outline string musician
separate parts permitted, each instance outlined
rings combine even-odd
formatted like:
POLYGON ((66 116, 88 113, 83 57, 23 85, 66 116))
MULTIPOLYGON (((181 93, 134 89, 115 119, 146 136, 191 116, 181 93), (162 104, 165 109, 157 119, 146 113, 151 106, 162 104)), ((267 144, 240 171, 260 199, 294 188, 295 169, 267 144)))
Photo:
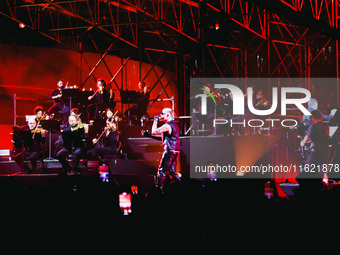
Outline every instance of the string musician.
POLYGON ((117 155, 120 146, 119 139, 119 131, 117 131, 117 126, 113 115, 113 117, 108 118, 106 121, 106 127, 105 127, 103 132, 99 137, 92 140, 93 144, 97 144, 101 142, 102 142, 102 145, 96 146, 94 149, 87 152, 87 157, 91 159, 97 159, 106 155, 117 155))
POLYGON ((105 111, 109 104, 110 99, 110 95, 106 89, 106 81, 103 79, 98 79, 97 82, 97 90, 93 95, 88 97, 88 100, 92 102, 93 103, 89 105, 87 109, 88 113, 88 120, 98 120, 105 111))
POLYGON ((255 95, 254 105, 255 105, 254 107, 259 110, 263 110, 268 109, 270 108, 270 104, 268 100, 264 97, 263 92, 262 90, 258 90, 256 94, 255 95))
MULTIPOLYGON (((81 117, 80 119, 81 112, 80 114, 78 108, 72 108, 70 112, 70 116, 75 116, 77 120, 77 124, 84 127, 84 132, 87 134, 89 130, 89 125, 82 122, 81 117)), ((62 127, 63 130, 68 130, 66 129, 70 127, 69 121, 67 121, 62 127)))
POLYGON ((87 132, 85 132, 85 125, 79 123, 77 117, 74 115, 70 115, 68 119, 69 124, 62 132, 62 136, 58 143, 62 144, 63 148, 58 152, 56 156, 59 161, 63 167, 64 173, 68 173, 73 174, 74 172, 81 173, 81 172, 78 168, 79 163, 84 151, 85 143, 87 132), (67 160, 68 156, 73 154, 73 159, 72 166, 70 166, 67 160))
POLYGON ((66 106, 62 99, 62 91, 65 85, 65 81, 62 79, 60 79, 57 84, 58 88, 57 89, 52 91, 48 99, 53 100, 53 106, 48 109, 47 114, 50 115, 57 113, 62 113, 63 115, 63 124, 66 123, 68 118, 70 109, 68 108, 70 107, 66 106))
POLYGON ((21 128, 21 131, 30 131, 32 135, 33 144, 32 146, 27 148, 22 152, 17 153, 14 157, 15 162, 22 167, 22 163, 23 163, 24 169, 28 174, 31 174, 36 172, 37 168, 37 160, 40 158, 43 151, 45 142, 46 130, 38 128, 37 126, 37 122, 34 118, 30 118, 27 124, 21 128), (25 159, 31 162, 32 168, 32 170, 28 165, 26 161, 22 162, 22 153, 24 153, 24 161, 25 159))
POLYGON ((34 110, 34 115, 35 113, 36 117, 35 119, 37 123, 41 120, 45 119, 45 116, 44 115, 42 106, 37 106, 34 110))

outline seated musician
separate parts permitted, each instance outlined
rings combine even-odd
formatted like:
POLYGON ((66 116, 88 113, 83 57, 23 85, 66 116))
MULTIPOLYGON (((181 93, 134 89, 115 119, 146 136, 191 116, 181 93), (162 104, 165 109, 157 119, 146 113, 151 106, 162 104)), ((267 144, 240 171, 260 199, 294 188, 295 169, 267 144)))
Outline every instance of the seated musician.
POLYGON ((118 124, 119 118, 116 114, 119 112, 117 110, 116 113, 114 113, 113 108, 107 108, 105 112, 106 120, 112 118, 114 118, 114 121, 116 126, 116 130, 118 130, 119 129, 118 124))
POLYGON ((270 108, 270 104, 268 100, 264 97, 263 92, 262 90, 258 90, 255 95, 254 98, 253 103, 254 101, 254 108, 260 110, 264 110, 270 108))
POLYGON ((34 110, 34 115, 35 113, 36 117, 35 119, 37 123, 41 120, 45 119, 44 118, 43 114, 43 110, 42 106, 37 106, 34 110))
POLYGON ((102 134, 102 136, 96 139, 93 139, 93 143, 96 144, 100 142, 101 139, 102 141, 102 146, 98 146, 92 150, 88 151, 87 156, 92 159, 97 159, 106 155, 117 155, 119 147, 119 133, 116 129, 116 124, 112 118, 108 118, 106 122, 106 126, 102 134))
POLYGON ((137 102, 130 108, 124 112, 124 115, 131 121, 135 123, 133 124, 140 124, 140 120, 147 111, 147 108, 149 104, 150 93, 146 90, 149 90, 144 81, 140 81, 138 84, 137 98, 137 102), (134 116, 137 116, 137 121, 135 121, 134 116))
POLYGON ((112 108, 107 108, 105 112, 106 119, 112 118, 114 116, 114 112, 112 108))
POLYGON ((72 108, 70 112, 70 115, 72 115, 76 117, 77 119, 78 126, 79 125, 84 127, 84 131, 86 135, 89 131, 89 126, 90 125, 86 124, 83 123, 81 118, 80 117, 81 113, 79 112, 78 108, 72 108))
POLYGON ((62 143, 64 147, 58 152, 56 156, 62 165, 65 172, 68 173, 72 173, 75 171, 79 173, 81 173, 82 172, 78 170, 78 166, 82 155, 84 150, 84 145, 85 147, 84 141, 86 137, 86 133, 84 129, 84 125, 79 124, 76 116, 72 115, 70 115, 68 119, 69 125, 62 131, 65 132, 75 133, 80 136, 81 140, 75 144, 70 143, 70 141, 64 141, 62 138, 60 142, 62 143), (72 165, 71 167, 67 161, 67 160, 70 154, 71 156, 73 151, 73 156, 74 156, 72 165))
MULTIPOLYGON (((37 123, 35 119, 36 118, 32 118, 28 120, 28 124, 22 127, 20 131, 31 131, 32 136, 33 140, 33 146, 29 148, 27 148, 24 152, 24 159, 26 159, 31 162, 32 168, 31 170, 28 165, 25 161, 23 165, 25 171, 30 174, 35 173, 37 168, 37 161, 41 156, 44 147, 46 131, 42 129, 36 129, 37 123)), ((15 155, 14 159, 17 164, 21 166, 22 166, 22 152, 20 152, 15 155)))
POLYGON ((57 84, 58 88, 57 89, 52 91, 49 97, 50 100, 53 100, 54 104, 47 112, 48 115, 59 113, 63 114, 63 123, 64 125, 67 121, 69 114, 70 109, 68 108, 70 107, 66 106, 62 99, 62 89, 63 91, 65 81, 62 79, 60 79, 57 84))
POLYGON ((87 108, 88 112, 88 120, 97 120, 101 118, 105 111, 108 107, 110 98, 110 96, 107 90, 105 89, 106 85, 106 81, 103 79, 98 79, 97 82, 97 90, 93 95, 88 97, 88 100, 92 102, 87 108))

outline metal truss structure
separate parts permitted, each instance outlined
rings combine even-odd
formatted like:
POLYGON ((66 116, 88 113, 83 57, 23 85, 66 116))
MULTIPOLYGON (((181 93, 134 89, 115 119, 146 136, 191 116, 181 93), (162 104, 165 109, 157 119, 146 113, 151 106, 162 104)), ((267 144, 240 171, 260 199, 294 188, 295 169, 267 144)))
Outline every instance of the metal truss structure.
MULTIPOLYGON (((190 77, 284 77, 289 79, 295 77, 303 78, 303 86, 310 88, 310 77, 339 77, 339 44, 340 34, 338 29, 340 0, 334 0, 12 0, 2 0, 0 6, 0 14, 19 23, 23 23, 34 31, 56 42, 66 48, 80 52, 99 52, 101 56, 95 66, 90 69, 88 76, 81 84, 82 87, 100 64, 104 64, 112 76, 110 83, 120 89, 115 81, 118 74, 130 59, 151 64, 151 68, 143 78, 140 71, 140 79, 145 79, 150 73, 155 72, 159 80, 152 86, 162 86, 161 93, 166 93, 167 84, 162 84, 161 79, 166 73, 170 74, 171 79, 178 87, 179 95, 180 115, 188 115, 187 97, 190 77), (113 72, 104 61, 107 54, 117 55, 123 59, 121 67, 113 72), (164 67, 164 73, 160 74, 155 71, 155 66, 164 67)), ((339 107, 339 83, 334 91, 339 107)))

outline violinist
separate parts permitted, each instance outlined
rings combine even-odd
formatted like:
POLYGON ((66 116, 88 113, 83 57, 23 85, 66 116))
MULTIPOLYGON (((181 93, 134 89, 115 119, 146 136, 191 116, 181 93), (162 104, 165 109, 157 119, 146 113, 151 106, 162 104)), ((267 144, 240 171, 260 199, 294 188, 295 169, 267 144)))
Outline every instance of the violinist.
MULTIPOLYGON (((86 124, 82 123, 82 121, 80 117, 81 113, 80 115, 78 108, 72 108, 70 112, 70 116, 75 116, 77 120, 77 124, 80 126, 84 126, 84 129, 85 133, 89 133, 88 132, 89 127, 88 124, 86 124)), ((69 128, 70 125, 68 121, 63 125, 62 129, 65 130, 67 129, 65 128, 69 128)))
POLYGON ((254 107, 259 110, 264 110, 269 108, 270 106, 270 104, 268 100, 264 97, 263 92, 262 90, 258 90, 256 94, 255 95, 254 105, 255 105, 254 107))
POLYGON ((35 117, 37 123, 40 121, 38 120, 42 120, 44 116, 43 115, 43 110, 42 106, 37 106, 34 110, 34 114, 36 115, 36 119, 35 117))
POLYGON ((63 148, 58 152, 56 156, 59 161, 62 165, 65 172, 68 173, 72 173, 75 171, 81 174, 81 172, 78 168, 79 163, 84 150, 84 145, 85 147, 84 141, 86 138, 86 134, 84 130, 84 125, 79 124, 76 116, 70 115, 68 119, 69 125, 64 129, 62 133, 66 133, 70 134, 71 133, 75 139, 71 141, 69 140, 64 140, 63 136, 59 142, 63 144, 63 148), (73 154, 73 162, 71 167, 67 161, 67 158, 73 154))
POLYGON ((78 124, 81 124, 82 122, 81 118, 80 117, 81 113, 80 115, 79 110, 78 108, 72 108, 70 112, 70 115, 72 115, 76 116, 78 124))
POLYGON ((108 118, 106 122, 106 126, 102 134, 99 138, 95 139, 93 139, 93 143, 96 144, 100 142, 101 139, 102 141, 102 146, 98 146, 92 150, 88 151, 87 155, 89 158, 96 159, 105 155, 117 155, 117 153, 119 149, 119 133, 116 128, 117 127, 113 117, 109 118, 108 118))
POLYGON ((37 161, 40 157, 42 153, 44 147, 45 141, 46 130, 41 129, 37 128, 37 123, 35 119, 36 118, 30 118, 27 125, 23 126, 20 131, 30 131, 32 135, 33 141, 33 146, 29 148, 28 148, 23 152, 17 153, 14 157, 15 162, 21 166, 22 166, 22 157, 21 153, 24 153, 24 158, 31 162, 32 168, 33 169, 30 168, 26 162, 25 161, 23 165, 25 171, 30 174, 35 173, 37 168, 37 161))
POLYGON ((93 95, 88 97, 89 98, 87 99, 93 103, 89 105, 87 109, 88 113, 88 120, 97 120, 101 118, 109 104, 110 96, 107 90, 105 89, 106 85, 106 81, 103 79, 98 79, 97 82, 97 90, 93 95))
POLYGON ((106 120, 109 119, 113 120, 111 119, 114 118, 114 121, 116 126, 116 130, 118 130, 118 125, 119 117, 115 115, 117 114, 118 111, 116 111, 116 113, 114 113, 113 108, 107 108, 105 112, 106 120))
POLYGON ((57 113, 59 113, 63 114, 63 123, 64 125, 67 121, 69 114, 70 108, 64 104, 63 100, 62 99, 62 91, 64 87, 65 81, 62 79, 60 79, 57 84, 58 88, 57 89, 52 91, 49 97, 50 100, 53 100, 54 104, 53 106, 48 109, 47 114, 49 115, 57 113))

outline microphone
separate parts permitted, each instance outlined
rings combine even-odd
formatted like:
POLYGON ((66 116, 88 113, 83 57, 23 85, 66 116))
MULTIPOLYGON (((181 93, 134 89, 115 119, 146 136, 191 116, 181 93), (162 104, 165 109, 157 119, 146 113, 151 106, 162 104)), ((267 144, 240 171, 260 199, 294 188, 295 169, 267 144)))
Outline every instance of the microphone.
POLYGON ((141 134, 146 137, 151 137, 151 135, 149 131, 147 130, 143 130, 142 129, 141 134))

